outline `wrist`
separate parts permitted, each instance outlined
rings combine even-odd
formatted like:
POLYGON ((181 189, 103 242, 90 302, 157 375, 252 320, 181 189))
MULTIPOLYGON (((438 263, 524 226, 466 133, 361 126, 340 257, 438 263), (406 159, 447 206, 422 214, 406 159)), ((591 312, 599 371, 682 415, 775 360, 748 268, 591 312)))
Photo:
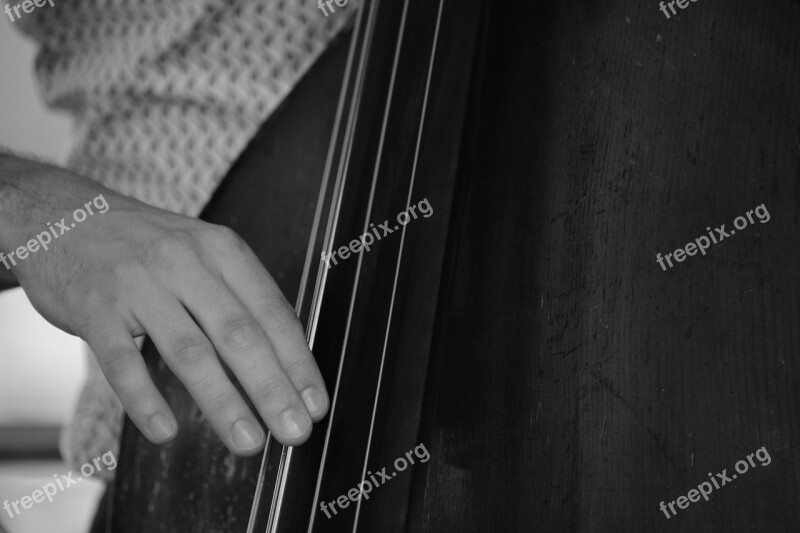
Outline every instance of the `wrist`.
POLYGON ((59 173, 70 175, 56 167, 4 153, 0 153, 0 273, 7 273, 0 278, 0 287, 18 274, 13 270, 18 263, 13 260, 14 254, 27 255, 23 250, 35 231, 47 222, 48 215, 43 206, 51 204, 65 187, 54 187, 52 181, 57 178, 59 173))
POLYGON ((25 173, 24 163, 19 158, 5 154, 0 154, 0 252, 4 252, 14 247, 15 241, 14 235, 19 224, 20 198, 20 190, 21 182, 25 173))
POLYGON ((16 247, 20 230, 24 223, 23 216, 29 203, 27 190, 32 185, 29 181, 33 164, 18 157, 0 153, 0 252, 5 252, 16 247))

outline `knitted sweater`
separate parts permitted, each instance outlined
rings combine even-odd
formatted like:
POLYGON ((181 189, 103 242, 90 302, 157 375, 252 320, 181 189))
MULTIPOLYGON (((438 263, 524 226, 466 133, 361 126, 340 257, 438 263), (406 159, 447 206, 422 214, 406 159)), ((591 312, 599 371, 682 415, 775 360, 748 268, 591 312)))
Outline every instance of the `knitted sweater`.
MULTIPOLYGON (((44 99, 50 106, 70 111, 76 118, 77 129, 68 167, 113 189, 159 207, 192 216, 198 215, 233 162, 269 115, 274 111, 335 35, 352 19, 358 0, 325 15, 312 0, 56 0, 20 17, 14 24, 41 44, 35 68, 44 99)), ((89 380, 79 400, 73 424, 62 436, 62 453, 75 468, 110 450, 116 452, 122 417, 120 405, 91 356, 89 380)))

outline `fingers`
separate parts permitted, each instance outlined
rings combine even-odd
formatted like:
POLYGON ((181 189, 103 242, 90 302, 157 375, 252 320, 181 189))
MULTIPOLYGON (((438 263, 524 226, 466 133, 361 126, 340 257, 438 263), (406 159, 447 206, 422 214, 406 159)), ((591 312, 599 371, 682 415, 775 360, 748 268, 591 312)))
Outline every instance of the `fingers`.
POLYGON ((264 445, 266 436, 258 420, 252 413, 231 381, 227 377, 211 342, 174 296, 164 292, 145 290, 141 296, 141 301, 146 303, 146 308, 141 304, 134 308, 134 314, 153 340, 166 363, 186 387, 213 428, 230 450, 241 455, 251 455, 257 453, 264 445))
POLYGON ((293 445, 303 443, 311 433, 312 421, 304 403, 290 378, 286 373, 262 327, 225 284, 221 278, 208 274, 193 272, 185 275, 186 290, 181 291, 181 299, 206 333, 220 355, 234 373, 275 438, 284 444, 293 445))
POLYGON ((128 328, 122 320, 106 319, 100 315, 99 319, 82 331, 82 336, 92 350, 108 382, 117 395, 130 418, 149 441, 158 444, 171 440, 177 434, 177 425, 175 418, 163 397, 153 383, 149 375, 145 364, 128 328))
POLYGON ((151 380, 131 336, 131 331, 146 332, 153 340, 163 359, 187 389, 227 447, 239 455, 253 455, 263 447, 267 438, 258 416, 253 413, 224 368, 220 357, 236 377, 263 421, 277 440, 286 445, 301 444, 310 436, 313 421, 325 417, 330 402, 322 377, 305 340, 303 329, 293 310, 273 280, 246 244, 230 230, 208 225, 197 240, 175 239, 153 252, 159 260, 142 263, 155 269, 141 269, 139 264, 124 264, 112 271, 118 279, 113 286, 125 288, 125 310, 133 316, 128 323, 98 324, 93 335, 84 336, 98 354, 103 369, 134 422, 151 441, 160 442, 171 439, 177 430, 173 415, 151 380))
POLYGON ((252 251, 239 239, 238 254, 219 254, 215 258, 224 280, 252 315, 266 334, 283 368, 296 389, 300 394, 312 418, 317 421, 324 417, 329 407, 329 397, 320 372, 306 341, 302 326, 296 315, 294 310, 286 300, 277 285, 252 251))

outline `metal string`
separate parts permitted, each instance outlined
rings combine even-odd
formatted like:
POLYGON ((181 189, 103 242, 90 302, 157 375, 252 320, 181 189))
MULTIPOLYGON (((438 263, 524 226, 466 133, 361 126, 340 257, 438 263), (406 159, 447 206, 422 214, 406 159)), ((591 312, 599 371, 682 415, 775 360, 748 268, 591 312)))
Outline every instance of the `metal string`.
MULTIPOLYGON (((372 39, 376 14, 380 0, 375 0, 367 25, 367 32, 357 73, 357 80, 346 128, 344 146, 346 153, 340 160, 324 244, 324 251, 331 252, 341 206, 345 181, 351 153, 355 119, 361 98, 367 59, 372 39)), ((307 253, 300 290, 296 305, 297 313, 301 311, 314 254, 314 246, 322 215, 323 201, 330 177, 333 157, 341 121, 347 84, 363 22, 363 8, 358 15, 335 122, 334 133, 326 162, 323 180, 307 253)), ((309 531, 313 528, 320 488, 326 464, 334 414, 336 410, 343 365, 350 332, 362 265, 363 256, 359 255, 354 285, 349 308, 345 337, 341 351, 334 394, 329 415, 331 421, 328 425, 310 516, 309 531)), ((393 99, 398 64, 403 41, 408 9, 408 0, 404 0, 403 10, 380 138, 364 225, 365 233, 368 228, 385 141, 389 112, 393 99)), ((399 275, 406 233, 404 225, 402 233, 392 292, 379 374, 362 474, 362 480, 366 473, 381 385, 399 275)), ((406 207, 410 206, 413 190, 430 89, 430 84, 439 35, 444 0, 440 0, 438 16, 426 83, 425 93, 406 207)), ((283 495, 292 456, 292 447, 284 446, 278 474, 279 478, 272 503, 267 531, 276 532, 282 506, 283 495)), ((327 268, 319 267, 307 330, 307 339, 312 350, 327 278, 327 268)), ((256 507, 261 495, 268 457, 265 451, 248 532, 252 532, 256 507)), ((361 503, 359 499, 353 531, 357 529, 361 503)))
MULTIPOLYGON (((359 255, 355 277, 355 281, 349 307, 345 336, 341 352, 335 392, 330 411, 331 422, 328 426, 326 433, 323 451, 314 498, 312 503, 311 514, 308 532, 313 528, 321 483, 328 456, 328 450, 332 428, 332 421, 337 403, 343 365, 345 359, 355 304, 363 261, 363 255, 359 255)), ((369 197, 363 228, 365 233, 369 228, 369 222, 373 208, 375 192, 383 150, 384 149, 388 119, 396 81, 400 50, 402 43, 408 7, 408 0, 405 0, 400 26, 398 43, 396 47, 389 87, 389 92, 382 122, 379 144, 374 168, 369 197)), ((375 0, 371 13, 370 21, 374 22, 381 0, 375 0)), ((362 58, 365 62, 369 51, 369 46, 365 46, 362 58)), ((370 28, 368 35, 371 35, 374 28, 370 28)))
MULTIPOLYGON (((354 63, 355 52, 362 26, 362 11, 360 10, 356 21, 347 61, 334 124, 332 137, 330 142, 306 255, 302 277, 295 307, 296 313, 301 314, 311 269, 314 259, 314 249, 322 218, 322 211, 330 179, 334 155, 344 110, 344 104, 347 94, 346 90, 354 63)), ((278 481, 273 496, 268 520, 267 531, 275 531, 280 517, 286 480, 292 456, 292 447, 283 446, 277 477, 278 481)), ((259 510, 268 467, 270 445, 272 434, 268 433, 266 446, 262 456, 262 461, 257 482, 247 533, 254 533, 255 521, 259 510)), ((326 269, 320 268, 317 276, 306 335, 309 346, 313 347, 318 311, 322 303, 326 278, 326 269)), ((324 246, 326 250, 330 248, 338 219, 338 208, 336 214, 331 216, 328 222, 324 246)), ((355 114, 352 108, 347 123, 346 139, 350 133, 355 114)), ((359 78, 363 77, 363 63, 360 67, 359 78)), ((340 167, 338 176, 342 176, 342 171, 340 167)), ((338 179, 335 187, 340 186, 338 179)))
MULTIPOLYGON (((394 310, 394 305, 403 253, 406 233, 406 225, 403 226, 394 278, 388 318, 384 338, 384 343, 381 356, 381 362, 378 379, 378 385, 375 395, 366 452, 364 458, 364 462, 360 479, 365 480, 371 445, 381 388, 389 336, 394 310)), ((440 0, 434 37, 429 63, 423 104, 417 138, 413 163, 406 204, 406 210, 410 205, 414 187, 421 143, 422 135, 424 127, 430 90, 430 85, 437 48, 444 0, 440 0)), ((357 502, 355 520, 353 526, 353 533, 357 530, 362 499, 360 497, 357 502)))

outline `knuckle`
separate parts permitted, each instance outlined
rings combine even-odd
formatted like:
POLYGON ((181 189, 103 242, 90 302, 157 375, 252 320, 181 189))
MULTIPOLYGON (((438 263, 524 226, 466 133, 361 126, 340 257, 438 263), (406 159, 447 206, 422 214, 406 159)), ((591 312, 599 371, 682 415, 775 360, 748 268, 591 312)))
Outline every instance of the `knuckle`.
POLYGON ((172 346, 173 355, 178 363, 185 366, 195 366, 209 356, 213 349, 209 341, 203 337, 196 335, 185 335, 177 339, 172 346))
POLYGON ((297 358, 284 363, 284 370, 288 375, 298 377, 308 377, 313 375, 313 367, 310 361, 305 358, 297 358))
POLYGON ((124 260, 118 262, 112 266, 111 271, 114 277, 118 281, 129 281, 136 280, 141 278, 145 270, 141 264, 132 260, 124 260))
POLYGON ((210 412, 217 416, 223 416, 237 411, 241 402, 241 400, 235 395, 231 393, 220 393, 212 396, 209 401, 209 406, 210 412))
POLYGON ((176 234, 157 240, 153 246, 158 256, 162 261, 166 260, 167 263, 171 263, 171 260, 177 259, 197 262, 199 255, 195 242, 188 233, 176 232, 176 234))
POLYGON ((208 231, 211 239, 217 243, 225 247, 237 249, 240 249, 247 246, 242 238, 238 234, 237 232, 227 226, 217 225, 209 225, 208 231))
POLYGON ((118 303, 118 300, 124 299, 129 295, 137 293, 140 288, 150 283, 150 276, 144 263, 136 260, 131 259, 119 262, 110 267, 111 276, 108 278, 110 290, 106 290, 107 296, 107 303, 118 303))
POLYGON ((265 315, 269 316, 271 320, 285 320, 284 315, 286 314, 286 310, 288 303, 280 296, 276 294, 271 294, 263 299, 260 306, 261 310, 265 315))
POLYGON ((228 322, 223 329, 223 341, 226 347, 235 350, 245 350, 253 347, 257 344, 261 337, 259 334, 259 329, 253 321, 247 318, 237 318, 228 322))
POLYGON ((206 399, 213 399, 217 394, 215 391, 219 390, 219 384, 218 377, 215 377, 213 373, 201 372, 202 373, 190 374, 181 376, 183 383, 191 390, 193 394, 206 399))
POLYGON ((111 308, 116 308, 117 298, 113 291, 107 290, 105 284, 97 284, 85 287, 79 292, 78 297, 72 300, 71 302, 76 308, 84 310, 91 315, 104 312, 111 308))
POLYGON ((259 310, 262 316, 268 317, 271 328, 280 332, 291 332, 299 322, 295 314, 293 309, 281 295, 271 295, 262 301, 259 310))
POLYGON ((272 377, 264 380, 257 385, 253 399, 254 403, 263 405, 272 404, 286 404, 290 402, 291 398, 289 394, 289 388, 283 379, 272 377))
POLYGON ((121 348, 113 348, 96 355, 106 378, 112 386, 117 386, 127 379, 131 362, 130 357, 133 355, 129 349, 121 348))
POLYGON ((117 392, 127 412, 134 414, 138 413, 145 416, 151 414, 151 409, 148 404, 150 403, 152 391, 143 383, 132 385, 128 391, 117 392))
POLYGON ((114 390, 122 405, 126 413, 136 422, 137 420, 146 423, 148 418, 153 412, 154 394, 153 390, 145 383, 138 382, 126 387, 116 387, 114 390))
POLYGON ((305 334, 302 325, 297 317, 290 308, 282 307, 278 311, 279 303, 273 312, 264 314, 268 319, 268 324, 270 335, 274 335, 291 341, 294 346, 298 349, 308 350, 308 346, 305 342, 305 334))

